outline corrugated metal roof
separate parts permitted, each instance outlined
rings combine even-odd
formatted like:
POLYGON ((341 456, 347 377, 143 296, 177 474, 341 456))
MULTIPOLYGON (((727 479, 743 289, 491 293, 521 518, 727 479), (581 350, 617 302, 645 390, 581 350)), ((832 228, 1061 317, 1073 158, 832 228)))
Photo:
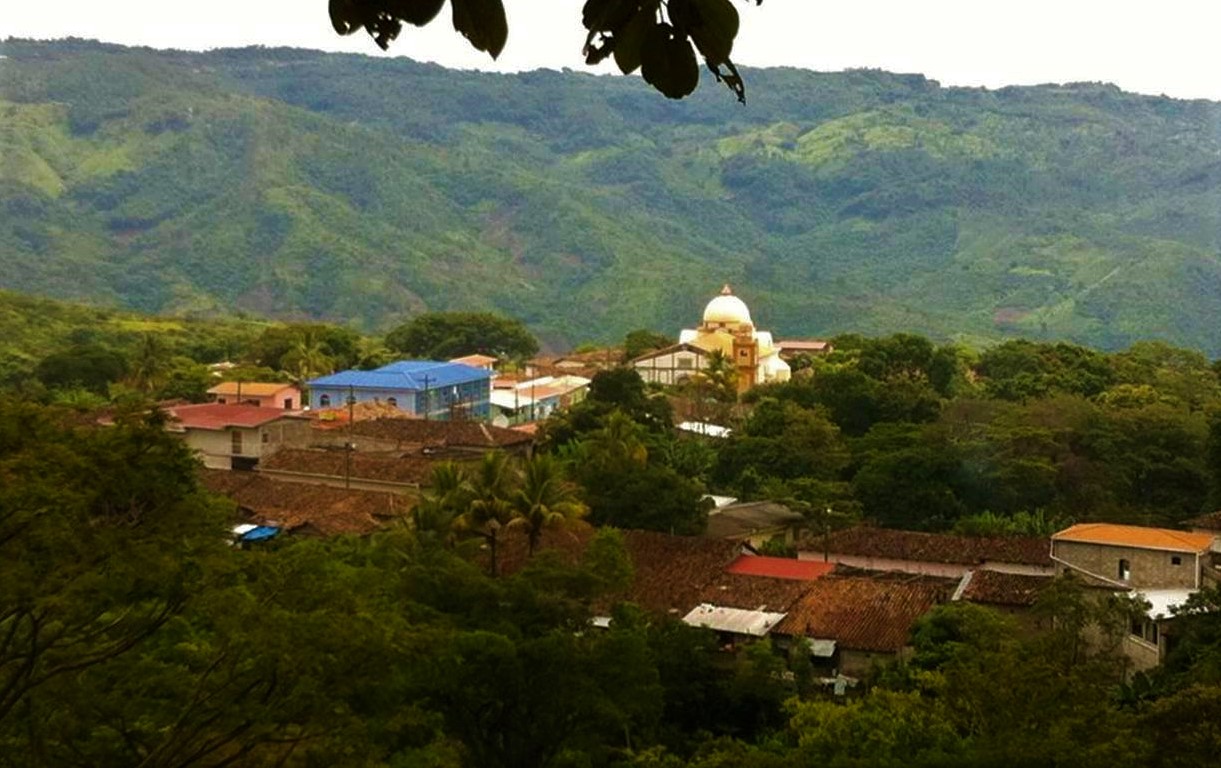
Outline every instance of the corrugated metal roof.
POLYGON ((1187 532, 1168 529, 1100 523, 1085 523, 1076 525, 1052 535, 1053 540, 1090 543, 1146 549, 1196 553, 1208 550, 1212 545, 1214 538, 1212 534, 1187 532))
POLYGON ((1162 589, 1154 590, 1132 591, 1131 596, 1147 601, 1150 605, 1147 615, 1151 618, 1156 619, 1168 618, 1173 615, 1173 609, 1182 606, 1196 590, 1180 589, 1162 589))
POLYGON ((683 618, 683 622, 692 626, 706 627, 715 631, 759 637, 767 635, 776 624, 786 616, 781 613, 723 607, 706 603, 698 606, 683 618))
POLYGON ((428 390, 475 381, 491 379, 491 374, 488 370, 458 363, 430 361, 411 360, 395 362, 371 371, 349 370, 311 380, 308 385, 314 388, 352 387, 366 389, 396 389, 416 391, 424 390, 426 381, 428 390))

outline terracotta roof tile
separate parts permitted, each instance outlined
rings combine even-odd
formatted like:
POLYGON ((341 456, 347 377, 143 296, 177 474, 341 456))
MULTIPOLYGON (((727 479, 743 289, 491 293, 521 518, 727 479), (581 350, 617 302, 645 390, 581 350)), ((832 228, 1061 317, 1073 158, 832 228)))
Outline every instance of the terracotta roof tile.
MULTIPOLYGON (((1049 539, 1039 537, 975 537, 907 531, 859 526, 830 534, 829 540, 830 552, 857 556, 951 564, 976 565, 988 562, 1000 562, 1044 566, 1051 566, 1049 539)), ((824 545, 820 536, 816 542, 811 541, 809 546, 821 552, 824 545)))
POLYGON ((352 427, 353 434, 398 441, 407 444, 479 448, 486 449, 523 445, 533 441, 530 436, 514 430, 473 421, 443 421, 401 418, 377 418, 371 420, 355 422, 352 427))
MULTIPOLYGON (((412 456, 390 458, 353 452, 351 456, 351 476, 355 478, 411 484, 425 484, 430 480, 435 461, 426 457, 412 456)), ((312 450, 284 448, 261 460, 260 468, 271 470, 277 470, 343 477, 347 468, 345 464, 345 452, 341 450, 312 450)))
POLYGON ((1034 605, 1041 591, 1053 582, 1053 577, 1010 573, 984 569, 973 571, 969 582, 962 595, 962 599, 972 602, 987 604, 1025 607, 1034 605))
POLYGON ((303 419, 307 417, 279 409, 247 405, 209 403, 175 406, 163 409, 171 418, 171 424, 175 423, 185 429, 222 430, 231 427, 253 428, 280 419, 303 419))
POLYGON ((836 564, 817 561, 743 554, 727 567, 727 572, 737 574, 803 581, 809 581, 833 572, 836 564))
MULTIPOLYGON (((634 566, 633 584, 626 594, 610 596, 611 601, 624 600, 634 602, 650 612, 682 616, 700 603, 703 590, 716 580, 725 576, 725 569, 740 553, 742 547, 734 542, 645 531, 629 530, 623 532, 625 546, 634 566)), ((564 562, 573 563, 578 562, 594 531, 586 524, 581 523, 561 529, 545 531, 539 550, 557 552, 564 562)), ((521 569, 527 561, 526 536, 521 533, 511 533, 503 539, 499 551, 500 566, 503 572, 511 573, 521 569)))
POLYGON ((698 603, 708 603, 719 606, 749 610, 759 610, 771 612, 785 612, 806 592, 811 582, 762 576, 731 573, 721 573, 713 578, 698 594, 698 603))
POLYGON ((775 633, 833 640, 843 649, 882 652, 896 652, 908 644, 910 631, 914 622, 934 606, 950 597, 958 581, 901 574, 882 574, 867 576, 843 576, 832 574, 807 584, 806 592, 791 606, 785 618, 774 629, 775 633))
POLYGON ((1126 547, 1195 553, 1207 550, 1212 546, 1214 538, 1212 534, 1187 532, 1168 529, 1099 523, 1084 523, 1075 525, 1053 535, 1052 540, 1099 544, 1126 547))
POLYGON ((279 481, 251 472, 204 470, 200 474, 202 484, 211 491, 233 499, 251 522, 281 526, 289 532, 307 530, 326 536, 345 534, 365 535, 379 529, 406 515, 413 505, 413 500, 400 494, 345 489, 301 483, 279 481))

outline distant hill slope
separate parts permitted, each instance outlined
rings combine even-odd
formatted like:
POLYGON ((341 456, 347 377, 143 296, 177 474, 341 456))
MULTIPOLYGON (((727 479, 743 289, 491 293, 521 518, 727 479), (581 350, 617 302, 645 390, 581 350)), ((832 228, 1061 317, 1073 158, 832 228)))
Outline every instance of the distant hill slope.
POLYGON ((76 42, 7 42, 0 71, 0 288, 112 303, 159 313, 249 311, 282 317, 309 316, 380 328, 424 309, 492 308, 521 317, 552 345, 617 336, 640 325, 670 332, 696 320, 702 303, 726 280, 735 284, 765 327, 786 335, 909 330, 941 336, 1067 338, 1109 349, 1152 336, 1221 355, 1221 105, 1130 95, 1104 84, 983 90, 943 88, 920 77, 864 71, 828 75, 780 69, 749 72, 750 102, 740 107, 720 89, 703 87, 689 101, 669 102, 635 79, 548 72, 511 76, 450 71, 413 62, 273 48, 182 54, 76 42))

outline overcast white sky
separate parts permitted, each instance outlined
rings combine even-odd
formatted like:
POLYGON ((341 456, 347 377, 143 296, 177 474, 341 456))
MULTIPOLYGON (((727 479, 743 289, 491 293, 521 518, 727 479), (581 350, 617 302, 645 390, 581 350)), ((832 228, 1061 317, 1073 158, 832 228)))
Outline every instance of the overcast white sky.
MULTIPOLYGON (((991 86, 1091 80, 1112 81, 1127 90, 1180 97, 1221 99, 1221 2, 1214 0, 765 0, 760 7, 737 0, 743 21, 734 57, 737 63, 756 66, 787 65, 819 70, 867 67, 924 74, 947 84, 991 86)), ((367 34, 340 39, 330 27, 325 0, 205 0, 190 3, 163 0, 0 0, 0 36, 47 38, 77 36, 127 44, 196 49, 254 44, 295 46, 381 55, 367 34)), ((473 50, 451 29, 448 7, 426 29, 407 28, 389 53, 459 67, 512 71, 542 67, 582 69, 580 11, 583 0, 506 0, 511 31, 506 49, 497 63, 473 50)))

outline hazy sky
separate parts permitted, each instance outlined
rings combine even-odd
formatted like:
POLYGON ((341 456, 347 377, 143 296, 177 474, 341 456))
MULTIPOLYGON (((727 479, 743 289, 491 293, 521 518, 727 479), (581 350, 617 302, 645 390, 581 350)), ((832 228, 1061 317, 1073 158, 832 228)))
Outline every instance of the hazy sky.
MULTIPOLYGON (((1093 80, 1111 81, 1128 90, 1187 98, 1203 97, 1221 100, 1221 2, 1214 0, 767 0, 760 6, 736 0, 743 21, 734 56, 737 63, 757 66, 788 65, 820 70, 866 67, 921 73, 945 83, 988 86, 1093 80)), ((75 36, 129 44, 195 49, 253 44, 284 45, 381 54, 367 34, 338 38, 329 25, 325 0, 209 0, 187 3, 170 0, 0 0, 0 36, 47 38, 75 36)), ((511 71, 541 67, 582 69, 580 11, 583 0, 506 0, 511 30, 506 48, 498 62, 474 51, 451 29, 448 7, 425 29, 406 28, 389 53, 459 67, 511 71)))

